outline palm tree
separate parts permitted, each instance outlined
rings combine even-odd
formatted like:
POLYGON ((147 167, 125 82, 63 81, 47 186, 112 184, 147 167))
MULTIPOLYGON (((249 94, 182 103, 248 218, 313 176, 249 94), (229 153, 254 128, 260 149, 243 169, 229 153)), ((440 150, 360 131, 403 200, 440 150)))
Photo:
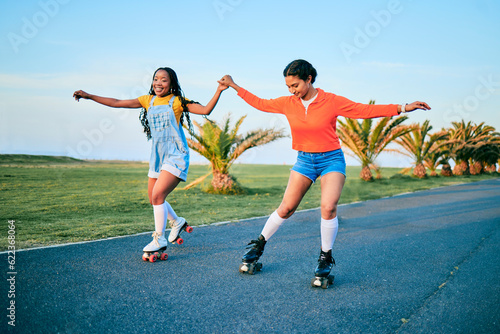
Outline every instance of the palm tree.
POLYGON ((470 174, 470 166, 469 162, 479 161, 481 163, 474 167, 474 172, 478 173, 482 171, 482 163, 485 162, 487 154, 494 154, 497 141, 495 139, 498 135, 493 127, 484 125, 484 122, 477 125, 469 121, 467 125, 463 119, 462 122, 453 122, 449 131, 450 135, 449 144, 451 158, 455 161, 455 166, 452 172, 456 175, 466 175, 470 174))
POLYGON ((419 178, 423 178, 427 176, 424 164, 426 159, 435 160, 439 160, 439 147, 437 146, 437 142, 445 138, 447 133, 441 132, 431 135, 429 133, 432 128, 428 119, 421 125, 414 125, 412 130, 394 141, 404 149, 398 152, 407 156, 413 159, 415 167, 413 171, 413 175, 419 178), (431 153, 434 153, 431 158, 431 153), (429 137, 428 141, 425 140, 429 137))
POLYGON ((495 132, 495 127, 485 125, 481 123, 474 128, 474 134, 472 142, 471 169, 471 174, 480 174, 484 172, 484 167, 495 164, 500 157, 500 137, 499 133, 495 132))
POLYGON ((447 134, 443 140, 436 142, 439 146, 440 160, 437 162, 442 166, 440 175, 447 177, 450 177, 454 175, 450 164, 450 160, 454 160, 452 158, 453 145, 450 139, 451 135, 452 135, 450 129, 441 128, 443 129, 440 131, 447 134))
POLYGON ((451 168, 449 164, 449 153, 447 145, 448 135, 446 130, 442 129, 442 131, 435 133, 431 135, 429 140, 434 143, 428 153, 426 157, 424 157, 424 166, 431 171, 431 176, 438 176, 436 171, 440 164, 441 166, 442 164, 441 173, 442 176, 453 176, 451 168))
POLYGON ((472 155, 472 142, 474 129, 474 125, 470 121, 466 124, 464 120, 461 122, 452 122, 453 127, 449 129, 449 142, 450 155, 456 164, 453 170, 453 175, 466 175, 470 174, 469 167, 469 161, 472 155))
MULTIPOLYGON (((378 172, 378 168, 374 164, 375 160, 382 151, 396 151, 391 149, 387 149, 388 145, 397 138, 412 130, 410 126, 400 125, 409 117, 405 116, 396 118, 388 117, 380 118, 372 129, 373 119, 365 119, 361 121, 353 119, 346 118, 345 121, 338 120, 339 126, 337 130, 338 135, 342 143, 342 146, 348 149, 345 153, 356 158, 362 164, 362 170, 359 177, 366 181, 374 180, 370 168, 378 172)), ((373 104, 376 102, 371 100, 369 104, 373 104)))
POLYGON ((230 115, 228 115, 225 121, 219 124, 213 121, 207 119, 202 125, 192 120, 199 133, 198 135, 193 129, 186 128, 192 138, 187 140, 189 147, 204 157, 210 162, 211 172, 196 180, 183 189, 187 189, 201 182, 212 173, 213 179, 211 183, 214 193, 226 193, 224 194, 238 193, 240 190, 235 178, 229 174, 229 170, 234 161, 242 155, 247 150, 253 147, 260 146, 286 136, 283 129, 259 129, 251 131, 243 135, 239 135, 238 132, 242 123, 246 117, 246 115, 237 120, 233 128, 231 130, 230 121, 230 115))

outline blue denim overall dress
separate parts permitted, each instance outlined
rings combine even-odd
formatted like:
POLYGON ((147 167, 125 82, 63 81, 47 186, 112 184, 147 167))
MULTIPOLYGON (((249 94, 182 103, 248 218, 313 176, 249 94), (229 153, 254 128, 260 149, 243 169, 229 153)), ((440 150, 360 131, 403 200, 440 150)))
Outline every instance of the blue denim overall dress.
POLYGON ((174 95, 170 100, 168 105, 162 105, 152 106, 156 96, 153 96, 147 111, 147 119, 150 127, 152 139, 152 148, 150 160, 148 177, 153 178, 158 178, 161 170, 165 170, 184 181, 186 180, 189 166, 189 151, 187 142, 183 131, 177 122, 173 109, 174 95))

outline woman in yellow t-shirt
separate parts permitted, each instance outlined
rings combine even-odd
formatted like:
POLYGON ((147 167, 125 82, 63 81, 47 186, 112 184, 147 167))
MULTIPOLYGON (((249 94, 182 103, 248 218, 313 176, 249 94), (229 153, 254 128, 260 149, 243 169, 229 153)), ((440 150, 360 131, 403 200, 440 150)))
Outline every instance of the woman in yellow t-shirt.
POLYGON ((168 243, 177 241, 181 231, 186 230, 190 233, 192 229, 183 217, 178 217, 166 199, 179 183, 186 180, 189 164, 189 150, 182 126, 185 119, 191 127, 189 114, 209 115, 216 105, 222 92, 229 87, 220 84, 211 100, 204 106, 196 102, 185 99, 174 70, 166 67, 155 70, 149 94, 131 100, 122 100, 89 94, 81 90, 76 91, 73 95, 78 102, 80 98, 89 99, 106 106, 117 108, 143 108, 140 117, 141 122, 148 139, 152 139, 152 147, 150 160, 148 188, 148 195, 154 211, 155 229, 152 242, 145 246, 143 260, 155 261, 158 254, 162 259, 166 259, 165 251, 168 243), (167 242, 164 235, 167 219, 169 219, 172 229, 167 242))

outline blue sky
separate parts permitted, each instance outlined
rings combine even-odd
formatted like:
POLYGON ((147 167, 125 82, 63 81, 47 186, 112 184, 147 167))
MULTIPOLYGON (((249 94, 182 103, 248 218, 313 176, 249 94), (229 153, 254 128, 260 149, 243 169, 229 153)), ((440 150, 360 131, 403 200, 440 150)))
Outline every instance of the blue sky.
MULTIPOLYGON (((452 121, 484 122, 500 131, 500 19, 500 2, 491 0, 463 1, 411 1, 407 0, 359 1, 266 1, 262 0, 120 1, 27 0, 0 2, 0 41, 0 153, 64 155, 88 159, 113 159, 148 160, 150 148, 138 120, 138 110, 111 109, 89 101, 74 102, 71 95, 75 90, 82 89, 94 94, 119 98, 134 98, 147 93, 155 68, 171 66, 177 73, 186 97, 206 104, 215 91, 218 78, 230 73, 238 84, 264 99, 289 95, 281 71, 292 60, 302 58, 311 62, 319 72, 315 86, 358 102, 401 103, 422 100, 431 105, 432 111, 411 113, 408 123, 421 123, 428 118, 435 130, 451 126, 452 121)), ((233 90, 226 90, 210 118, 220 122, 231 112, 233 119, 247 115, 242 131, 262 127, 288 127, 284 117, 260 112, 246 105, 233 90)), ((287 138, 248 152, 242 158, 241 162, 252 163, 293 164, 296 154, 291 148, 291 138, 287 138)), ((409 161, 401 156, 385 154, 377 162, 382 166, 408 167, 409 161)), ((203 158, 193 155, 192 162, 203 162, 203 158)), ((192 116, 195 121, 203 122, 202 116, 192 116)), ((348 164, 357 165, 355 159, 348 159, 348 164)))

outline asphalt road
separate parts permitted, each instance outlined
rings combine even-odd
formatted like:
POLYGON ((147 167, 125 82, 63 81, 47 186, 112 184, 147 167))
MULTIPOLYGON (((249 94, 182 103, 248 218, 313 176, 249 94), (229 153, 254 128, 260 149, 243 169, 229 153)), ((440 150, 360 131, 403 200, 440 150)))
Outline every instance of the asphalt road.
POLYGON ((341 206, 339 210, 340 230, 333 249, 336 261, 334 286, 327 290, 311 287, 310 283, 319 253, 319 209, 296 213, 270 240, 262 257, 263 271, 253 276, 240 274, 238 268, 248 240, 258 237, 266 218, 253 219, 222 225, 196 228, 192 234, 185 234, 185 244, 169 247, 169 261, 151 263, 143 262, 141 249, 152 237, 144 235, 59 247, 15 252, 15 282, 9 281, 8 254, 0 254, 4 277, 0 283, 1 303, 0 331, 24 333, 155 333, 174 331, 181 333, 500 333, 500 180, 496 179, 341 206), (9 325, 9 304, 15 300, 15 328, 9 325), (15 298, 7 297, 12 287, 15 291, 15 298))

